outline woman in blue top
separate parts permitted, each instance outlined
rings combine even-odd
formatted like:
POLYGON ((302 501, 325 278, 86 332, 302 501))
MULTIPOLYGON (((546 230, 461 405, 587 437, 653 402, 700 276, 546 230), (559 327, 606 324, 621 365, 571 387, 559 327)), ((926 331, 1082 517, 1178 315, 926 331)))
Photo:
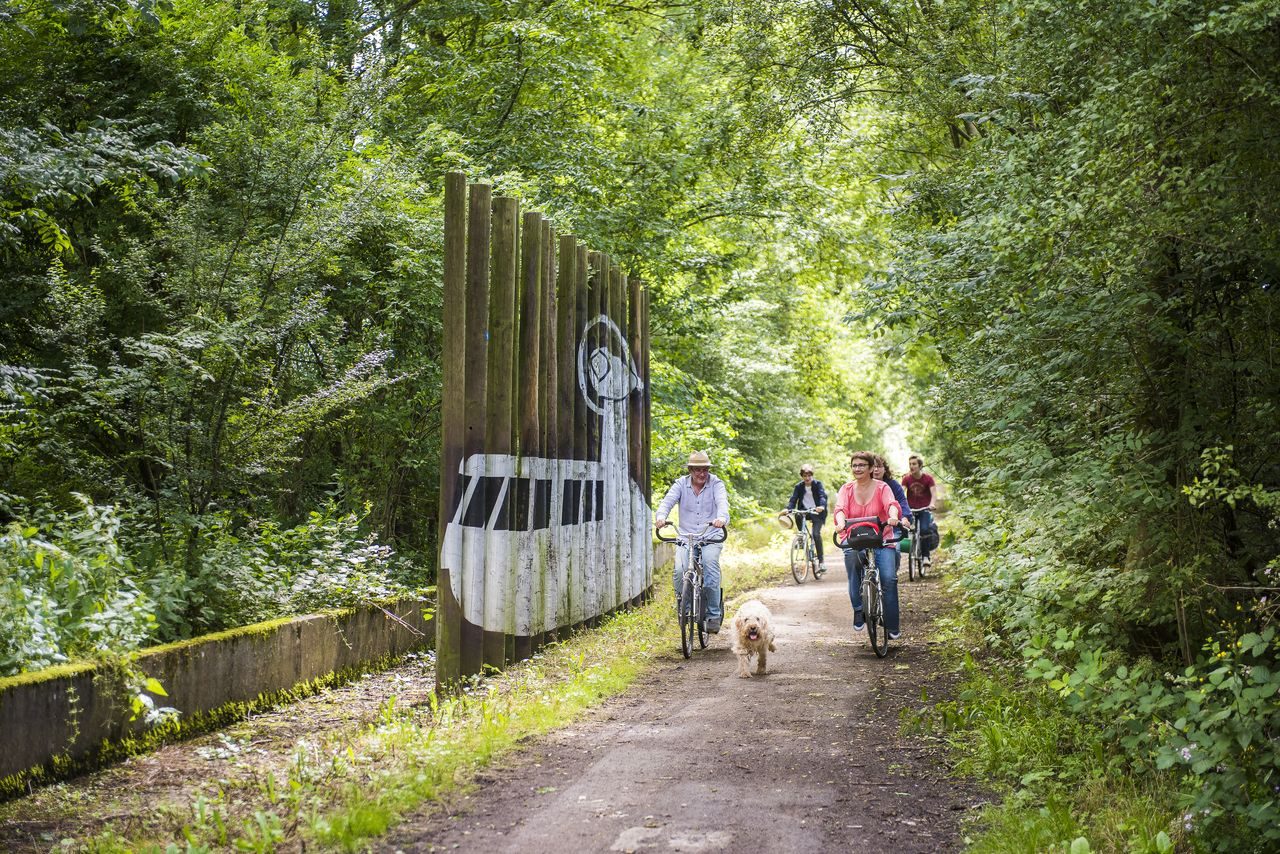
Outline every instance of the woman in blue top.
POLYGON ((892 475, 886 459, 880 455, 876 455, 872 470, 872 478, 879 480, 883 480, 890 488, 900 507, 902 519, 906 522, 914 524, 914 519, 908 503, 905 490, 899 482, 892 475))

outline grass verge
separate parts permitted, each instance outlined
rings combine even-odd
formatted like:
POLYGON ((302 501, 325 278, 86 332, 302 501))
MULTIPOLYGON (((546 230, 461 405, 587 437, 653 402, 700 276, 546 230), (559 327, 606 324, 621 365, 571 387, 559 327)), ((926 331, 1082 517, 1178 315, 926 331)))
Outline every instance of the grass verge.
POLYGON ((907 717, 903 724, 909 731, 934 733, 951 746, 957 772, 982 781, 1002 796, 1001 802, 985 808, 970 824, 966 837, 967 851, 983 854, 1022 854, 1026 852, 1169 852, 1192 849, 1181 824, 1177 788, 1172 778, 1131 776, 1099 724, 1070 713, 1052 690, 1021 678, 1022 660, 1005 660, 987 652, 981 630, 961 613, 941 624, 941 648, 962 676, 954 699, 907 717))
MULTIPOLYGON (((297 741, 287 761, 238 779, 217 779, 192 797, 160 804, 145 820, 135 816, 112 822, 92 837, 62 840, 62 849, 95 852, 244 850, 265 852, 302 846, 359 851, 396 824, 444 795, 466 788, 477 772, 527 739, 573 722, 591 707, 625 690, 641 673, 657 661, 678 655, 676 627, 669 601, 665 571, 658 572, 655 601, 605 620, 599 627, 542 650, 535 658, 470 685, 463 694, 414 708, 386 702, 376 723, 354 730, 321 731, 297 741)), ((726 599, 783 577, 782 548, 771 538, 765 548, 725 550, 726 599)), ((91 812, 108 813, 107 805, 79 805, 91 812)))

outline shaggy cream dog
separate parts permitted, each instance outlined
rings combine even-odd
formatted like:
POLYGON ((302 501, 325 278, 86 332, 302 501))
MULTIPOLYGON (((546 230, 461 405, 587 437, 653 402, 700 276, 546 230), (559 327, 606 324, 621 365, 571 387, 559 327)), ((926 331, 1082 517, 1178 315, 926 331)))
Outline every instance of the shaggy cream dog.
POLYGON ((753 599, 742 604, 737 611, 733 621, 733 626, 735 631, 732 649, 738 658, 738 677, 751 678, 748 665, 750 657, 754 655, 758 656, 756 674, 763 676, 766 672, 767 652, 775 650, 770 610, 761 602, 753 599))

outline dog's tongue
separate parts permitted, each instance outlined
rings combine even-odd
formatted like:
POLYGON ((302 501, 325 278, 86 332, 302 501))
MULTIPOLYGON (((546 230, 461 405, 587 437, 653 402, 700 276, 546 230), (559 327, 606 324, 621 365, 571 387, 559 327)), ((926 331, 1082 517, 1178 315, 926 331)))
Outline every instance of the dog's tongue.
POLYGON ((749 639, 754 640, 758 638, 758 632, 753 629, 748 632, 749 639))

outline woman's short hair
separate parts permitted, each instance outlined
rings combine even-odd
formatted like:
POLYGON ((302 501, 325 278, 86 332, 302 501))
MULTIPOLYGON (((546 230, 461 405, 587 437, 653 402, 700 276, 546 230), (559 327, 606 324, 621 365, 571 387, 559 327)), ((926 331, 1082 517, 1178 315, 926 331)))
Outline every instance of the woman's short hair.
POLYGON ((803 464, 800 468, 800 474, 802 475, 806 473, 813 474, 815 470, 811 464, 803 464))
POLYGON ((850 465, 852 466, 853 462, 860 459, 867 463, 869 467, 874 465, 876 460, 876 455, 869 451, 862 450, 853 452, 850 458, 850 465))

